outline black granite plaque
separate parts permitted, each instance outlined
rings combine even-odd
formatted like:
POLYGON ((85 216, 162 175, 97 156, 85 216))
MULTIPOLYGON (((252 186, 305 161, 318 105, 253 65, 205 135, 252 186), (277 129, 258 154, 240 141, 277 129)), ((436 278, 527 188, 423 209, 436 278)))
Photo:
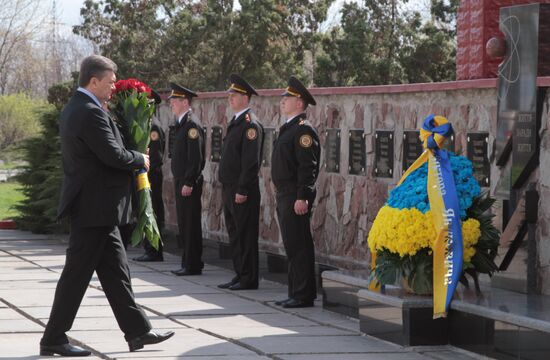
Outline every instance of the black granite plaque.
POLYGON ((348 168, 349 174, 356 175, 364 175, 366 166, 366 152, 365 135, 363 129, 356 130, 349 130, 349 163, 348 168))
POLYGON ((328 129, 325 131, 325 135, 326 140, 325 145, 325 162, 324 167, 327 172, 331 172, 338 173, 340 169, 339 170, 340 156, 340 129, 328 129))
POLYGON ((262 153, 262 166, 267 167, 271 166, 271 159, 273 148, 274 142, 276 139, 276 130, 273 128, 264 128, 264 139, 262 153))
POLYGON ((490 166, 488 156, 488 133, 467 133, 467 156, 473 164, 474 171, 474 175, 480 186, 485 187, 489 187, 490 183, 490 166))
POLYGON ((528 165, 533 162, 532 161, 537 150, 537 130, 538 126, 535 113, 519 113, 515 125, 513 135, 512 165, 511 174, 511 183, 513 188, 517 188, 520 187, 533 169, 533 167, 528 165))
POLYGON ((419 137, 420 131, 410 130, 411 131, 405 130, 403 136, 403 155, 402 168, 405 172, 416 160, 423 152, 423 145, 419 137))
POLYGON ((211 129, 211 153, 210 160, 213 162, 219 162, 221 158, 222 146, 222 128, 218 126, 213 126, 211 129))
POLYGON ((374 176, 378 177, 393 178, 394 156, 394 133, 395 132, 391 131, 380 130, 375 132, 375 153, 374 176))

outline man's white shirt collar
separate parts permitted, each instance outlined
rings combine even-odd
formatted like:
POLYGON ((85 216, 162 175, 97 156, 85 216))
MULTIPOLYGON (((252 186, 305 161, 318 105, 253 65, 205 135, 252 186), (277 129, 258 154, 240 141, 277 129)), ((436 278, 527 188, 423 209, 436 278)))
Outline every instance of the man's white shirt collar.
POLYGON ((180 124, 185 115, 189 113, 190 111, 190 109, 188 110, 181 115, 178 119, 178 124, 180 124))
POLYGON ((103 107, 100 102, 94 94, 88 90, 82 87, 78 87, 77 90, 87 95, 103 110, 104 110, 103 107))
POLYGON ((241 115, 250 109, 250 107, 248 107, 238 113, 235 114, 235 120, 241 115))
POLYGON ((290 122, 301 115, 302 114, 297 114, 299 115, 296 115, 286 120, 286 123, 289 123, 290 122))

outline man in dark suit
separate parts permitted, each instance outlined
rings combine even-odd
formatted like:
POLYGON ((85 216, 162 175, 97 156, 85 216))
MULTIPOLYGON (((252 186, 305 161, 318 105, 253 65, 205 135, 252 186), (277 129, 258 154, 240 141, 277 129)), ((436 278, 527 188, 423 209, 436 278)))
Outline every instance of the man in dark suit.
POLYGON ((314 245, 310 227, 310 219, 312 208, 316 195, 315 183, 319 173, 320 151, 320 142, 316 131, 306 119, 306 109, 309 104, 316 105, 314 98, 299 80, 291 76, 280 103, 281 111, 287 122, 281 127, 272 152, 272 180, 276 188, 276 209, 283 241, 288 260, 288 299, 275 302, 285 308, 297 308, 313 306, 316 295, 314 245))
MULTIPOLYGON (((156 118, 153 118, 150 136, 149 152, 150 160, 150 168, 148 174, 149 181, 151 186, 151 192, 152 206, 159 229, 162 233, 164 226, 164 204, 162 195, 163 191, 163 176, 162 169, 165 146, 165 134, 161 124, 156 118)), ((159 243, 159 248, 155 249, 146 238, 142 243, 146 253, 132 260, 142 262, 148 262, 163 261, 163 245, 161 240, 159 243)), ((157 107, 162 101, 161 97, 156 91, 152 90, 152 96, 157 107)))
POLYGON ((174 179, 177 218, 180 240, 184 248, 182 256, 181 268, 170 272, 178 276, 200 275, 204 265, 202 261, 202 232, 201 215, 202 209, 201 202, 203 182, 202 171, 205 165, 205 136, 203 128, 199 125, 199 121, 191 109, 192 98, 198 96, 194 92, 175 83, 170 83, 172 91, 169 97, 171 110, 176 117, 176 122, 171 128, 171 168, 174 179))
POLYGON ((231 85, 228 91, 228 101, 234 115, 228 126, 226 135, 223 141, 222 156, 219 166, 219 180, 222 184, 222 198, 225 222, 229 237, 235 276, 231 281, 217 286, 234 290, 257 289, 259 280, 258 249, 260 202, 259 177, 259 172, 261 164, 264 133, 262 125, 250 109, 249 102, 252 95, 258 95, 254 88, 240 76, 233 74, 230 78, 231 85))
POLYGON ((130 215, 130 182, 133 169, 149 168, 149 159, 147 155, 125 149, 117 127, 102 108, 102 104, 108 100, 114 88, 116 65, 109 59, 96 54, 83 59, 80 70, 79 87, 61 114, 60 123, 60 133, 64 175, 59 211, 59 217, 69 216, 71 227, 65 265, 57 286, 50 317, 40 344, 40 354, 45 356, 57 354, 64 356, 88 356, 91 352, 69 344, 66 333, 71 327, 94 270, 97 274, 117 321, 127 340, 130 351, 138 350, 145 345, 162 342, 172 336, 173 332, 161 334, 151 331, 151 326, 144 313, 135 302, 130 282, 129 269, 118 226, 128 222, 130 215))

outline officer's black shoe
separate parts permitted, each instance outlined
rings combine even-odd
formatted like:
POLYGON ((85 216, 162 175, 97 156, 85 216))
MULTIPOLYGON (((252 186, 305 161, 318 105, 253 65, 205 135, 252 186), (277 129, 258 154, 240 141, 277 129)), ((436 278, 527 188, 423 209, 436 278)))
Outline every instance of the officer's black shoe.
POLYGON ((137 337, 128 341, 129 351, 132 352, 141 349, 146 345, 155 344, 162 342, 168 339, 174 335, 174 331, 170 331, 163 333, 157 333, 153 331, 149 331, 149 332, 143 335, 137 337))
POLYGON ((275 305, 281 306, 292 299, 288 298, 284 300, 281 300, 275 301, 275 305))
POLYGON ((177 276, 183 276, 196 275, 200 275, 202 274, 202 270, 192 270, 185 268, 180 268, 182 269, 175 270, 171 270, 171 273, 177 276))
POLYGON ((154 255, 147 253, 132 259, 135 261, 142 262, 159 262, 163 261, 163 257, 161 253, 161 255, 154 255))
POLYGON ((282 305, 283 308, 300 308, 313 307, 314 305, 314 301, 312 300, 303 300, 289 299, 288 301, 283 304, 282 305))
POLYGON ((228 288, 230 290, 235 290, 233 291, 240 290, 254 290, 258 289, 258 286, 246 286, 242 284, 239 281, 228 288))
POLYGON ((226 283, 220 284, 219 283, 218 288, 225 289, 227 289, 236 284, 239 283, 239 280, 235 278, 232 279, 232 280, 226 283))
POLYGON ((80 347, 76 346, 67 343, 60 345, 40 345, 40 356, 53 356, 56 354, 63 356, 71 357, 90 356, 91 352, 80 347))

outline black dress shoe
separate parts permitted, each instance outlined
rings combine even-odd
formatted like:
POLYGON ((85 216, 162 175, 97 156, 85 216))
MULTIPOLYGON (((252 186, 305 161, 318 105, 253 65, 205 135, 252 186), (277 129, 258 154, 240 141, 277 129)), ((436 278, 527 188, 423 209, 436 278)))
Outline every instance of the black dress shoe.
POLYGON ((275 305, 281 306, 292 299, 288 298, 284 300, 275 301, 275 305))
POLYGON ((234 278, 229 282, 222 284, 220 284, 216 287, 223 289, 227 289, 236 284, 239 283, 239 280, 234 278))
POLYGON ((202 274, 202 270, 190 270, 186 268, 180 268, 182 269, 175 270, 171 270, 171 273, 177 276, 183 276, 196 275, 200 275, 202 274))
POLYGON ((230 290, 235 290, 233 291, 242 290, 254 290, 258 289, 258 286, 246 286, 242 284, 239 281, 228 288, 230 290))
POLYGON ((150 254, 146 253, 142 255, 133 259, 134 261, 143 262, 162 262, 163 260, 163 256, 161 255, 152 255, 150 254))
POLYGON ((284 308, 300 308, 313 307, 314 305, 314 301, 312 300, 303 300, 289 299, 289 300, 285 302, 282 306, 284 308))
POLYGON ((170 331, 163 333, 157 333, 153 331, 149 331, 149 332, 136 338, 132 339, 128 342, 129 347, 129 351, 132 352, 141 349, 146 345, 155 344, 162 342, 168 339, 174 335, 174 331, 170 331))
POLYGON ((91 352, 80 347, 76 346, 67 343, 60 345, 40 345, 40 356, 53 356, 56 354, 63 356, 71 357, 90 356, 91 352))

